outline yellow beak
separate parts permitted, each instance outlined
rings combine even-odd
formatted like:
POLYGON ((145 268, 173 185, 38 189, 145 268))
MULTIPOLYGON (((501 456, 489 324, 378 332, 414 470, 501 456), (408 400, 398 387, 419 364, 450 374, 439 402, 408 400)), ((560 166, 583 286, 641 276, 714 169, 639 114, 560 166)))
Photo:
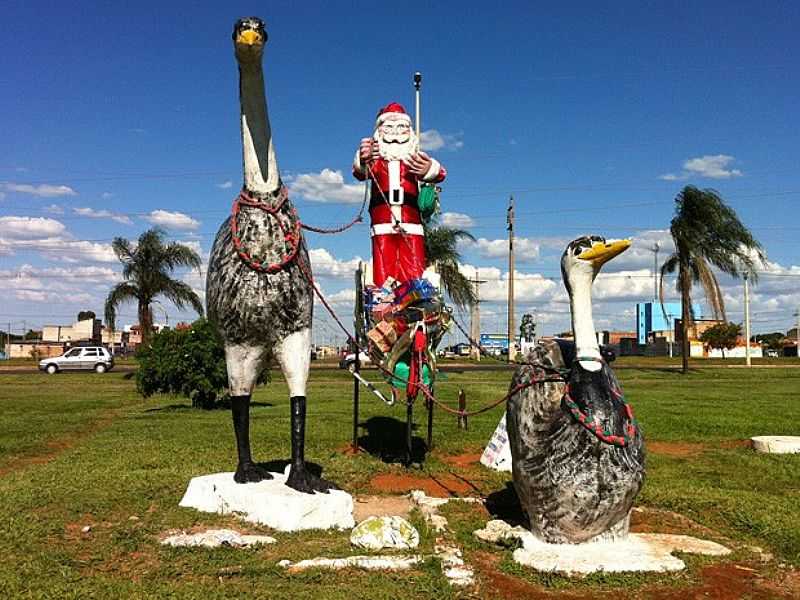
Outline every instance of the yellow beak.
POLYGON ((617 240, 605 243, 599 242, 594 243, 592 247, 580 254, 578 258, 592 262, 594 267, 598 268, 624 251, 631 245, 631 241, 626 239, 621 240, 617 240))
POLYGON ((249 29, 242 32, 237 36, 236 43, 239 44, 251 46, 256 45, 261 45, 263 42, 263 37, 258 32, 249 29))

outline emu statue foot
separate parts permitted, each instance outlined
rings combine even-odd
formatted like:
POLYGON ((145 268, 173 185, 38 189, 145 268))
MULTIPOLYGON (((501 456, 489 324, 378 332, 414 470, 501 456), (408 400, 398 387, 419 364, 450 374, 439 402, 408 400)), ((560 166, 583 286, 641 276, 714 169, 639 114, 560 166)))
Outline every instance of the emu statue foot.
POLYGON ((304 468, 297 468, 293 466, 286 481, 286 485, 300 492, 311 494, 315 492, 329 493, 331 489, 336 490, 340 489, 336 484, 315 475, 309 472, 304 468))
POLYGON ((260 482, 258 481, 273 479, 273 475, 264 469, 252 463, 239 463, 234 476, 234 481, 237 483, 260 482))

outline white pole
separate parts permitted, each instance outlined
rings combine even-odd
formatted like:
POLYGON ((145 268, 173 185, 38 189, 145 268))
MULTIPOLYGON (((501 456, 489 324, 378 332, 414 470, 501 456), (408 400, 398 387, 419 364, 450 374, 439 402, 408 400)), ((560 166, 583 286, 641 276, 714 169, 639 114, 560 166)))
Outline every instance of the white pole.
POLYGON ((746 346, 745 350, 746 358, 746 364, 749 368, 751 365, 751 360, 750 339, 751 335, 750 312, 749 281, 748 274, 744 272, 744 292, 745 314, 745 328, 746 346))

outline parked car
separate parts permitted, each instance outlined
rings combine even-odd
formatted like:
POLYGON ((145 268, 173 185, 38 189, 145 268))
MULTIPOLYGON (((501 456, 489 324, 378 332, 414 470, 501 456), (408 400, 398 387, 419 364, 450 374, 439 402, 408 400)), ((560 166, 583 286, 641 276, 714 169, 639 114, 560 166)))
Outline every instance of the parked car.
POLYGON ((104 373, 110 370, 114 367, 114 359, 107 349, 101 346, 89 346, 85 347, 76 347, 69 350, 61 356, 45 358, 39 362, 39 369, 53 375, 63 370, 93 370, 98 373, 104 373))
MULTIPOLYGON (((356 358, 355 353, 347 353, 340 359, 339 366, 340 369, 346 369, 353 370, 356 358)), ((364 352, 360 352, 359 355, 360 365, 362 366, 371 364, 371 359, 369 355, 364 352)))

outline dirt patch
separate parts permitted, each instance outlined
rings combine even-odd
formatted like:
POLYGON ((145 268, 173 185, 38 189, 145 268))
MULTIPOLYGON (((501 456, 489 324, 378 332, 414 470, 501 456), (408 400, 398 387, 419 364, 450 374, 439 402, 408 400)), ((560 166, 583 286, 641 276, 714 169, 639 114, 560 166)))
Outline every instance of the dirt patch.
POLYGON ((797 598, 797 590, 787 589, 783 590, 775 589, 771 583, 767 582, 759 577, 758 566, 753 564, 724 563, 703 568, 700 574, 701 584, 692 587, 673 589, 655 588, 643 590, 640 596, 655 600, 681 600, 694 599, 727 600, 739 600, 743 598, 754 600, 763 600, 779 598, 787 599, 797 598))
POLYGON ((461 468, 473 467, 480 464, 481 452, 469 453, 457 455, 445 456, 442 460, 449 465, 461 468))
POLYGON ((727 449, 748 448, 752 446, 750 440, 724 440, 726 441, 704 443, 694 442, 678 442, 656 441, 646 442, 646 450, 655 454, 678 458, 682 458, 694 456, 703 452, 718 449, 727 449))
POLYGON ((470 554, 469 561, 474 567, 481 582, 481 588, 490 592, 491 596, 498 599, 517 600, 522 598, 532 600, 539 600, 555 598, 563 599, 594 598, 591 594, 578 595, 562 592, 548 592, 541 587, 504 573, 499 569, 500 555, 493 554, 485 551, 478 551, 470 554))
POLYGON ((8 464, 0 467, 0 478, 10 473, 23 470, 29 467, 48 463, 64 452, 74 447, 81 441, 85 439, 110 425, 119 413, 112 412, 76 431, 50 440, 45 443, 43 449, 37 454, 22 456, 11 460, 8 464))
POLYGON ((663 455, 672 457, 683 458, 693 456, 701 453, 707 449, 707 444, 700 443, 680 442, 662 442, 654 441, 646 443, 646 450, 655 454, 663 455))
POLYGON ((454 474, 437 474, 417 475, 406 473, 385 473, 375 476, 370 482, 370 487, 381 493, 407 493, 413 490, 422 490, 430 496, 441 497, 451 497, 467 495, 475 495, 480 493, 479 487, 467 479, 454 474))
POLYGON ((353 517, 357 523, 371 516, 407 516, 411 510, 413 506, 410 498, 406 496, 363 496, 355 498, 354 502, 353 517))
POLYGON ((719 534, 687 517, 674 512, 646 507, 634 507, 631 512, 631 531, 637 533, 659 533, 684 535, 693 535, 697 537, 714 538, 720 539, 719 534))

